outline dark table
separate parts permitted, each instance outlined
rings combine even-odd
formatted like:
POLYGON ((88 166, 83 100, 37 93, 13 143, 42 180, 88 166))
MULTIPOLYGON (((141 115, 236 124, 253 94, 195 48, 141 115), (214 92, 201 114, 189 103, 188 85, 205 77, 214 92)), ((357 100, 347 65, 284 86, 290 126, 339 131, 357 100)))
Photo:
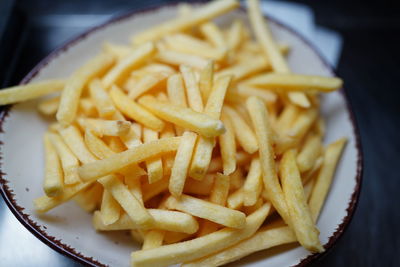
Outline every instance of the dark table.
MULTIPOLYGON (((315 11, 317 24, 336 30, 343 36, 344 42, 343 51, 337 71, 339 76, 343 78, 360 128, 364 159, 364 177, 359 204, 353 220, 346 232, 331 253, 315 265, 322 266, 400 266, 399 254, 400 250, 400 211, 397 205, 400 204, 400 173, 397 169, 399 162, 397 158, 400 151, 400 102, 399 80, 400 76, 400 7, 393 1, 303 1, 295 1, 311 6, 315 11)), ((3 41, 0 45, 9 52, 0 57, 0 86, 16 84, 42 58, 66 40, 97 23, 104 21, 111 16, 128 10, 165 2, 165 1, 144 1, 124 0, 104 1, 88 0, 84 1, 76 0, 63 1, 25 0, 16 1, 2 0, 0 4, 0 35, 5 34, 12 27, 17 34, 8 35, 7 42, 3 41), (2 20, 9 21, 8 27, 2 27, 2 20)), ((60 266, 79 265, 66 258, 60 266)), ((0 199, 0 209, 4 209, 4 202, 0 199)))

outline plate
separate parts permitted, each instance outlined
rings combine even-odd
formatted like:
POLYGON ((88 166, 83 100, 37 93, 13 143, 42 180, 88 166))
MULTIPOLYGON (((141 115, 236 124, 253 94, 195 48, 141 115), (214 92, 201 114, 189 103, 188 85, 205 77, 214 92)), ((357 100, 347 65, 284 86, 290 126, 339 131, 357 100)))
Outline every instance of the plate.
MULTIPOLYGON (((34 212, 32 200, 43 194, 42 185, 44 169, 44 156, 42 137, 49 122, 37 114, 35 108, 36 102, 33 101, 0 108, 0 126, 2 130, 0 135, 2 159, 1 166, 0 192, 11 210, 20 222, 39 239, 57 251, 87 265, 98 266, 129 266, 131 251, 141 248, 133 242, 127 233, 96 233, 91 224, 91 215, 82 210, 72 202, 66 203, 43 215, 38 215, 34 212)), ((321 104, 323 116, 327 122, 326 144, 344 136, 348 138, 348 143, 338 166, 334 180, 318 223, 321 241, 326 249, 325 253, 313 255, 301 247, 286 247, 281 254, 276 250, 259 252, 232 264, 254 266, 303 266, 325 255, 343 233, 350 221, 355 209, 360 191, 362 168, 361 148, 354 119, 344 89, 324 96, 321 104)), ((25 83, 54 78, 66 78, 77 68, 100 51, 102 42, 107 40, 119 43, 128 43, 131 35, 176 16, 176 6, 170 5, 129 13, 111 20, 88 31, 68 42, 45 58, 20 83, 25 83)), ((332 69, 319 54, 313 46, 298 34, 270 17, 270 27, 276 39, 291 46, 288 62, 292 70, 297 73, 330 76, 335 75, 332 69)), ((247 21, 245 10, 236 10, 217 20, 220 25, 226 24, 238 17, 247 21)))

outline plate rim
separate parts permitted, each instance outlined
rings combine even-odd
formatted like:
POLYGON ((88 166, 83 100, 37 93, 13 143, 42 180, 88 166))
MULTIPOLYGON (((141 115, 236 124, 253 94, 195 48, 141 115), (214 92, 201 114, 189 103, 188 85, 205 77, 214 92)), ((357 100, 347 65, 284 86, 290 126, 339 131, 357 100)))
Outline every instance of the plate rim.
MULTIPOLYGON (((13 189, 8 186, 9 181, 4 178, 5 173, 2 170, 2 164, 3 155, 0 156, 0 193, 9 209, 23 226, 41 241, 48 246, 59 253, 87 266, 108 266, 96 260, 92 257, 86 256, 75 250, 75 248, 63 243, 62 240, 50 235, 38 225, 35 221, 30 218, 30 215, 23 212, 24 208, 18 205, 14 197, 13 189)), ((361 141, 359 130, 356 118, 346 89, 342 87, 339 92, 342 94, 348 115, 353 128, 353 133, 355 137, 355 147, 357 151, 356 174, 355 178, 356 184, 346 209, 347 214, 342 218, 342 222, 337 227, 324 246, 325 250, 323 253, 314 253, 300 260, 296 267, 302 267, 321 259, 329 253, 343 235, 352 219, 358 205, 361 189, 363 177, 363 157, 361 141)), ((151 5, 147 7, 131 10, 117 15, 106 21, 88 29, 66 41, 50 53, 44 58, 21 80, 19 84, 26 84, 32 79, 46 66, 54 59, 78 43, 82 41, 88 36, 108 26, 141 14, 151 13, 163 8, 177 6, 180 2, 173 2, 159 5, 151 5)), ((306 38, 297 31, 269 14, 268 13, 265 17, 274 23, 284 28, 303 42, 314 52, 331 74, 337 76, 335 69, 328 63, 326 59, 316 47, 306 38)), ((0 106, 0 132, 4 134, 3 123, 11 111, 12 105, 0 106)), ((242 11, 247 11, 242 5, 239 9, 242 11)), ((205 3, 201 1, 192 1, 195 3, 205 3)), ((0 148, 4 144, 0 139, 0 148)))

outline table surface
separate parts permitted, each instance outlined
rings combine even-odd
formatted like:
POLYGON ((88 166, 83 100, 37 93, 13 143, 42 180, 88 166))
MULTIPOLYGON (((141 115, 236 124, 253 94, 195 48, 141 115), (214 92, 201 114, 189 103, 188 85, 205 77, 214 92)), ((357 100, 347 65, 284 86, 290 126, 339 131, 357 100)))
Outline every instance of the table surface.
MULTIPOLYGON (((343 36, 344 46, 337 72, 343 78, 360 128, 364 159, 364 176, 359 204, 349 228, 331 252, 315 265, 320 266, 399 266, 400 240, 400 212, 397 206, 400 202, 400 174, 395 168, 400 147, 399 135, 400 125, 400 91, 398 87, 400 75, 400 55, 398 51, 400 44, 400 8, 392 1, 363 1, 363 4, 346 1, 305 1, 298 1, 311 6, 315 11, 317 24, 336 30, 343 36)), ((134 8, 165 2, 166 1, 150 1, 144 2, 129 0, 101 1, 89 0, 85 1, 75 0, 66 1, 20 0, 14 6, 17 10, 16 16, 21 18, 15 27, 20 27, 20 35, 15 37, 20 45, 12 48, 19 58, 14 58, 8 68, 14 67, 13 72, 6 75, 1 71, 0 84, 15 84, 42 58, 66 40, 93 25, 121 12, 134 8), (78 16, 80 21, 76 23, 78 16)), ((79 266, 79 264, 52 251, 33 236, 26 234, 26 230, 15 218, 0 198, 0 266, 79 266), (46 259, 40 258, 41 252, 49 255, 46 259), (10 232, 18 235, 10 236, 10 232)), ((10 58, 0 58, 3 66, 10 58)), ((15 2, 11 0, 2 0, 4 5, 15 2)))

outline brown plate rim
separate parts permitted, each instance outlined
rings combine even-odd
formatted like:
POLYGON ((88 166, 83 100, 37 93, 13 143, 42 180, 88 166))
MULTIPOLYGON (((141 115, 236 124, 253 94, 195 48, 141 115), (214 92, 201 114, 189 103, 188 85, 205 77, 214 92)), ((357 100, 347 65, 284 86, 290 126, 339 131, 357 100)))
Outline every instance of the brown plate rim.
MULTIPOLYGON (((13 190, 8 186, 8 182, 4 177, 5 173, 1 171, 2 164, 0 161, 0 193, 9 208, 22 225, 44 243, 56 251, 77 261, 78 262, 87 266, 107 266, 91 257, 85 256, 55 237, 51 236, 26 214, 23 212, 24 208, 18 205, 15 200, 13 190)), ((346 90, 342 87, 341 92, 345 101, 347 111, 351 121, 356 139, 357 159, 356 185, 346 210, 347 214, 343 219, 342 223, 338 225, 336 231, 330 236, 328 241, 324 246, 325 252, 310 255, 303 259, 295 266, 302 267, 314 262, 328 254, 346 230, 351 220, 356 209, 361 189, 363 168, 363 162, 361 142, 359 131, 357 125, 355 116, 352 110, 349 98, 346 90)), ((162 8, 170 6, 175 6, 179 3, 177 2, 153 6, 145 8, 132 10, 124 14, 115 17, 105 22, 87 30, 75 37, 67 41, 48 55, 35 66, 22 80, 19 84, 26 84, 40 72, 47 64, 60 55, 91 34, 110 25, 143 13, 150 13, 162 8)), ((326 60, 315 46, 295 30, 269 15, 266 17, 274 23, 284 28, 302 40, 306 45, 310 47, 332 74, 337 76, 333 68, 326 60)), ((0 132, 3 132, 3 124, 11 109, 12 105, 9 105, 0 107, 0 132)), ((4 143, 0 141, 0 146, 4 143)), ((204 1, 195 1, 199 3, 204 1)))

